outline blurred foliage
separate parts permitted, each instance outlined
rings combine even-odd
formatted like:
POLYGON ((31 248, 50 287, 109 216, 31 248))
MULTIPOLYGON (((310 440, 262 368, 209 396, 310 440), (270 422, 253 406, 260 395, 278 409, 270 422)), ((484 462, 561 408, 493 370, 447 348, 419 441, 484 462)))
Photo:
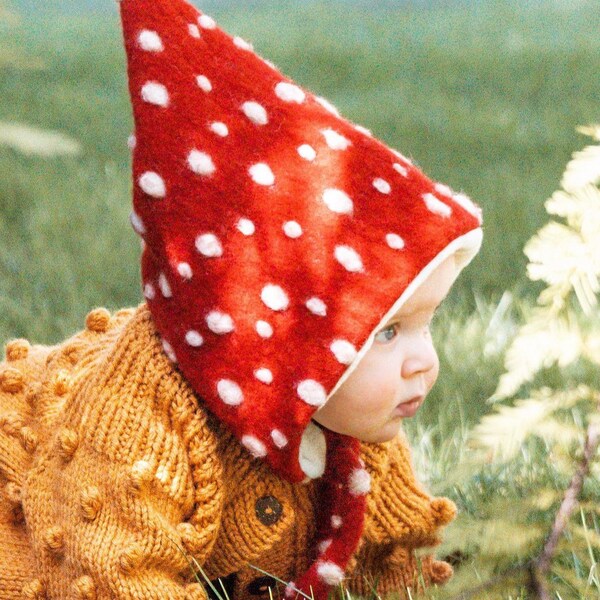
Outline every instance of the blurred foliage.
MULTIPOLYGON (((20 49, 5 43, 0 46, 0 69, 10 67, 14 67, 20 69, 42 69, 43 63, 39 57, 27 57, 20 49)), ((21 24, 21 19, 18 13, 12 7, 9 3, 0 0, 0 29, 15 28, 21 24)))
MULTIPOLYGON (((547 212, 563 220, 546 223, 525 246, 529 277, 546 283, 535 306, 528 308, 505 353, 505 370, 490 401, 495 408, 461 439, 466 448, 459 466, 444 482, 461 506, 461 514, 445 539, 444 548, 458 550, 477 571, 477 582, 470 568, 463 566, 445 593, 465 590, 504 571, 513 569, 514 583, 503 580, 496 590, 517 593, 528 583, 526 571, 519 576, 514 569, 539 555, 571 479, 580 462, 588 426, 600 424, 600 388, 597 381, 600 368, 600 321, 597 310, 600 272, 600 145, 591 145, 573 155, 562 178, 562 190, 555 192, 545 204, 547 212), (510 398, 523 391, 527 397, 510 402, 510 398), (559 367, 560 380, 553 379, 552 368, 559 367)), ((595 460, 581 496, 581 505, 560 542, 552 566, 551 587, 559 598, 584 598, 600 596, 597 558, 600 552, 600 510, 597 503, 600 492, 600 463, 595 460)), ((600 141, 600 126, 579 129, 600 141)), ((472 597, 482 598, 493 592, 493 588, 472 597)))
MULTIPOLYGON (((486 416, 474 431, 474 439, 492 452, 492 459, 512 460, 520 447, 530 435, 537 433, 551 445, 568 446, 577 441, 576 428, 569 434, 554 419, 560 410, 571 412, 580 405, 588 406, 588 419, 599 418, 600 392, 597 375, 600 370, 600 321, 597 308, 600 287, 600 145, 590 145, 580 152, 575 153, 564 174, 562 181, 563 190, 555 192, 545 204, 547 212, 561 218, 566 222, 550 221, 524 247, 530 261, 527 269, 530 279, 544 281, 546 285, 525 323, 521 325, 506 354, 506 369, 491 400, 496 403, 513 396, 526 385, 534 382, 538 374, 557 365, 563 374, 562 388, 543 387, 529 392, 530 398, 512 406, 501 406, 492 414, 486 416), (579 368, 582 362, 591 367, 592 376, 586 386, 582 380, 583 368, 579 368), (507 439, 512 436, 519 439, 507 447, 507 439)), ((600 140, 600 126, 579 129, 600 140)))
MULTIPOLYGON (((20 123, 0 121, 0 146, 8 147, 29 156, 35 155, 43 157, 50 157, 63 154, 78 154, 81 148, 78 142, 59 132, 46 131, 20 123)), ((0 47, 0 69, 13 70, 17 71, 25 69, 43 69, 43 62, 39 59, 25 56, 20 49, 5 45, 0 47)), ((19 15, 4 2, 0 2, 0 25, 4 27, 17 27, 22 23, 19 15)))
POLYGON ((6 1, 0 1, 0 22, 14 26, 18 21, 16 13, 9 6, 6 1))

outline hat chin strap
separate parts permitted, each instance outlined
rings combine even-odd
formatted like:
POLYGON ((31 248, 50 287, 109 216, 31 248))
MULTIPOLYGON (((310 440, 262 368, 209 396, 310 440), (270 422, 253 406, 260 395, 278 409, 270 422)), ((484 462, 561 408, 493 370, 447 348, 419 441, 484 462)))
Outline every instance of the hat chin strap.
POLYGON ((311 420, 303 433, 299 450, 299 462, 302 470, 307 476, 303 483, 307 483, 314 479, 320 478, 324 474, 326 461, 326 453, 327 445, 325 435, 322 429, 311 420))
POLYGON ((315 545, 311 553, 311 564, 307 571, 286 587, 285 598, 297 598, 301 593, 315 600, 327 600, 331 586, 342 583, 346 566, 357 548, 363 530, 366 506, 366 495, 370 489, 370 475, 364 468, 364 464, 360 457, 360 440, 312 425, 306 438, 316 444, 306 446, 304 459, 309 469, 318 467, 319 452, 324 444, 326 451, 326 459, 322 478, 319 483, 315 516, 317 526, 315 538, 315 545), (311 454, 308 450, 309 446, 315 452, 311 454), (316 433, 313 428, 318 429, 320 433, 316 433))

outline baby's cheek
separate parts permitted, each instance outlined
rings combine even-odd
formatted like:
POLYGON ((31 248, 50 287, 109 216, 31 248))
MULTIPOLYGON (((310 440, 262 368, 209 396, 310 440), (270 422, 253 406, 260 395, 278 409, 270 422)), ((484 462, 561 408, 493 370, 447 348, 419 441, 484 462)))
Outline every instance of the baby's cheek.
POLYGON ((395 397, 400 380, 397 370, 392 364, 381 362, 377 364, 364 364, 360 370, 352 374, 348 380, 343 384, 344 392, 338 407, 338 417, 349 424, 355 425, 356 420, 362 421, 363 426, 365 420, 380 418, 380 412, 389 410, 390 401, 395 397))

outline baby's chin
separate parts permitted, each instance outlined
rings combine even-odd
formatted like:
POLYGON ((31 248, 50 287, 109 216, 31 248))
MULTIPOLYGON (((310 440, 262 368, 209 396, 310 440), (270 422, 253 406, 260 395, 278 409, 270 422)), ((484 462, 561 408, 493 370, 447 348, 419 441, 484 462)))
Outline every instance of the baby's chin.
POLYGON ((324 427, 332 431, 355 438, 362 442, 371 443, 383 443, 394 439, 398 434, 401 428, 403 419, 399 417, 395 417, 389 420, 382 425, 366 429, 358 427, 348 427, 348 425, 329 420, 325 424, 313 416, 313 420, 318 422, 324 427))
POLYGON ((350 432, 339 431, 342 433, 358 439, 362 442, 371 443, 384 443, 390 441, 396 437, 401 429, 402 419, 395 419, 376 429, 364 430, 357 430, 350 432))
POLYGON ((395 431, 391 433, 387 434, 362 435, 361 437, 355 436, 361 441, 367 443, 383 443, 388 442, 392 440, 397 437, 400 428, 398 426, 395 431))

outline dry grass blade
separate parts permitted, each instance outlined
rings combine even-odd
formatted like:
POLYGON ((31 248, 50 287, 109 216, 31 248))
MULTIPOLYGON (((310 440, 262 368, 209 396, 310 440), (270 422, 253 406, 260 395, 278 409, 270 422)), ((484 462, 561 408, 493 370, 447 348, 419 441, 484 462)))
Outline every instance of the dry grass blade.
POLYGON ((35 156, 46 158, 69 155, 78 155, 83 151, 80 143, 61 132, 38 129, 27 125, 14 122, 0 122, 0 146, 9 147, 27 156, 35 156))

